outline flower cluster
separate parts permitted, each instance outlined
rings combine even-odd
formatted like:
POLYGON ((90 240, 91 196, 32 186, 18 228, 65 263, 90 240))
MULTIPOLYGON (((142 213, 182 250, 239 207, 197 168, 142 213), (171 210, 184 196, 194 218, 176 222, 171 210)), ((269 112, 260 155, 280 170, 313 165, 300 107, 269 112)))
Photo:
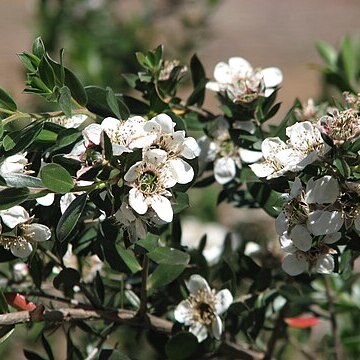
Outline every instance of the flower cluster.
POLYGON ((133 241, 146 235, 147 224, 158 224, 171 222, 173 218, 173 212, 171 204, 172 193, 171 189, 177 184, 188 184, 194 179, 194 171, 191 165, 186 161, 196 158, 199 153, 199 148, 194 138, 185 136, 185 131, 181 130, 175 131, 175 124, 168 114, 160 114, 149 120, 136 116, 124 121, 109 117, 104 119, 101 124, 92 124, 86 127, 83 131, 84 140, 76 146, 71 155, 82 162, 82 169, 78 172, 78 176, 82 176, 94 166, 105 161, 103 152, 104 146, 104 133, 108 137, 111 143, 113 156, 120 157, 141 148, 141 159, 130 166, 125 173, 123 178, 126 184, 130 189, 125 197, 120 209, 116 214, 116 219, 126 230, 133 241))
POLYGON ((308 165, 313 163, 323 157, 331 148, 323 140, 320 130, 315 125, 308 121, 303 121, 286 128, 286 134, 289 139, 285 144, 279 137, 267 137, 262 143, 261 149, 264 160, 260 163, 249 165, 253 172, 259 177, 269 179, 281 176, 289 172, 298 172, 302 170, 308 165))

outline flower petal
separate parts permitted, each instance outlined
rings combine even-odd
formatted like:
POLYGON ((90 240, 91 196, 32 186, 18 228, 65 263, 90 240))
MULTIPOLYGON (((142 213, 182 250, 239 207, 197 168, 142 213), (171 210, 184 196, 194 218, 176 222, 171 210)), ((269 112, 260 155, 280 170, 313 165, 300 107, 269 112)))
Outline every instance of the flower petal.
POLYGON ((321 255, 317 260, 316 265, 316 271, 319 273, 324 274, 328 274, 332 273, 335 267, 335 264, 333 256, 330 254, 323 254, 325 255, 321 255))
POLYGON ((55 194, 51 193, 50 193, 46 195, 38 198, 36 198, 36 202, 41 205, 44 206, 49 206, 53 204, 55 196, 55 194))
POLYGON ((312 245, 312 237, 306 226, 302 225, 295 225, 292 229, 290 235, 290 237, 294 244, 298 249, 303 251, 306 252, 306 251, 311 250, 310 249, 312 245))
POLYGON ((298 252, 294 254, 287 254, 284 258, 282 264, 282 269, 287 273, 292 276, 295 276, 300 274, 308 269, 308 264, 304 255, 298 252))
POLYGON ((160 195, 155 195, 151 196, 151 206, 153 210, 154 210, 161 220, 166 221, 164 222, 170 223, 173 219, 173 212, 170 201, 165 197, 160 195))
POLYGON ((217 314, 212 322, 211 327, 212 335, 213 335, 215 339, 220 340, 222 332, 223 326, 221 318, 220 318, 217 314))
POLYGON ((28 257, 31 253, 33 249, 32 245, 28 242, 24 240, 19 243, 17 243, 18 247, 14 245, 10 247, 11 252, 14 256, 22 258, 28 257))
POLYGON ((263 155, 262 156, 262 152, 249 150, 241 148, 240 148, 238 152, 241 159, 244 163, 254 163, 262 159, 263 155))
POLYGON ((193 309, 190 302, 187 300, 182 300, 177 306, 174 311, 174 314, 175 320, 186 325, 190 325, 192 323, 193 313, 193 309))
POLYGON ((307 203, 330 204, 334 203, 339 195, 339 187, 337 179, 331 176, 326 175, 316 180, 312 177, 308 182, 306 188, 306 194, 305 199, 307 203))
POLYGON ((233 297, 231 293, 228 289, 223 289, 217 293, 215 297, 216 299, 215 309, 217 314, 220 315, 222 314, 229 308, 233 301, 233 297))
POLYGON ((263 78, 265 85, 266 88, 273 88, 278 86, 282 83, 283 79, 283 75, 281 70, 279 68, 275 67, 271 67, 260 70, 262 75, 263 75, 263 78))
POLYGON ((129 204, 137 213, 142 215, 145 214, 148 209, 148 204, 147 206, 146 200, 143 194, 135 188, 132 188, 129 192, 129 204))
POLYGON ((229 66, 232 74, 239 77, 243 77, 247 75, 248 72, 252 72, 254 70, 253 69, 250 63, 245 59, 241 57, 231 57, 228 62, 229 62, 229 66))
POLYGON ((101 141, 102 128, 101 125, 97 124, 92 124, 88 126, 82 131, 82 132, 84 139, 85 147, 87 147, 92 144, 99 145, 101 141))
POLYGON ((232 81, 232 76, 231 72, 230 67, 227 63, 223 62, 219 62, 215 67, 214 72, 214 77, 217 82, 221 84, 230 84, 232 81))
POLYGON ((201 275, 195 274, 193 276, 192 274, 188 281, 185 282, 186 285, 190 293, 191 294, 195 295, 200 290, 205 290, 206 292, 211 293, 211 290, 207 282, 201 275))
POLYGON ((200 148, 198 144, 194 138, 192 137, 188 137, 184 139, 181 152, 180 155, 187 159, 193 159, 198 156, 199 156, 200 152, 200 148))
POLYGON ((167 133, 169 134, 174 132, 175 125, 176 125, 172 120, 172 119, 169 115, 165 114, 158 114, 158 115, 154 117, 149 121, 154 121, 159 124, 161 129, 161 133, 167 133))
POLYGON ((176 158, 168 161, 168 164, 173 172, 176 180, 179 184, 186 184, 192 181, 194 177, 194 171, 192 167, 186 162, 180 158, 176 158))
POLYGON ((195 323, 190 326, 189 331, 190 332, 197 337, 199 343, 203 341, 207 338, 208 334, 208 331, 206 326, 202 324, 199 323, 195 323))
POLYGON ((310 232, 316 236, 321 235, 331 234, 339 231, 343 224, 344 220, 340 211, 329 211, 317 210, 312 212, 308 215, 307 226, 310 232))
POLYGON ((51 233, 50 229, 46 226, 42 224, 34 223, 35 224, 23 225, 22 228, 23 232, 23 236, 30 240, 34 242, 42 242, 50 239, 51 235, 51 233))
POLYGON ((10 228, 13 228, 19 224, 23 223, 29 220, 31 218, 30 217, 27 211, 21 206, 15 206, 13 207, 5 210, 1 210, 0 212, 0 216, 4 224, 10 228))
POLYGON ((214 175, 216 180, 219 184, 223 184, 227 183, 232 180, 233 180, 236 174, 236 167, 235 162, 232 158, 228 157, 218 158, 214 163, 214 175))

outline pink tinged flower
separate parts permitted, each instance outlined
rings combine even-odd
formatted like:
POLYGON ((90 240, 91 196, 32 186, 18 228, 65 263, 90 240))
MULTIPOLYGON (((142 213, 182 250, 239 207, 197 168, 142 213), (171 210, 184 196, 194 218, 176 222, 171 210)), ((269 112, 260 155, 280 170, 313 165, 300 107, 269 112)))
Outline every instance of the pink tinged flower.
POLYGON ((208 82, 206 86, 208 89, 217 92, 229 90, 235 95, 243 96, 249 90, 260 95, 270 96, 274 89, 282 83, 283 79, 282 73, 280 69, 273 67, 267 68, 262 70, 254 69, 253 68, 248 61, 240 57, 233 57, 229 59, 228 63, 221 62, 216 65, 214 71, 214 77, 215 81, 208 82))
POLYGON ((188 299, 182 301, 176 308, 174 312, 175 320, 189 327, 189 331, 195 335, 200 343, 207 338, 209 332, 215 339, 220 339, 223 329, 222 321, 219 315, 223 314, 233 302, 233 298, 229 290, 225 289, 222 290, 216 294, 215 291, 210 288, 206 280, 199 275, 192 275, 186 285, 190 294, 188 299))

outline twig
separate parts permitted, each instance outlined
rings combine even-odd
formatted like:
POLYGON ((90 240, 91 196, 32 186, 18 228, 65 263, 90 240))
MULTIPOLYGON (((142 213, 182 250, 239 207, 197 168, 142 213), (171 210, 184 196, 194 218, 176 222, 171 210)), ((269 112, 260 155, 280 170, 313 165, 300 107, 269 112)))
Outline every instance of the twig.
POLYGON ((333 296, 331 288, 330 278, 329 276, 325 276, 324 278, 326 295, 328 300, 328 308, 330 315, 330 319, 331 329, 334 341, 335 359, 338 360, 342 360, 343 358, 343 351, 341 343, 340 336, 338 329, 338 326, 335 313, 336 313, 335 305, 333 296))
MULTIPOLYGON (((135 311, 121 309, 117 311, 109 310, 95 310, 76 308, 62 308, 54 310, 46 310, 41 317, 36 319, 37 321, 52 322, 68 322, 82 320, 104 320, 137 327, 144 327, 146 326, 159 332, 170 334, 172 327, 172 322, 166 320, 152 315, 148 315, 148 320, 145 322, 140 320, 135 311)), ((32 312, 26 311, 17 311, 19 312, 8 313, 0 315, 0 326, 7 325, 13 325, 32 322, 32 312)))
POLYGON ((264 357, 264 360, 271 360, 272 358, 273 353, 275 349, 277 341, 284 336, 286 326, 283 320, 284 315, 287 309, 286 304, 281 310, 277 319, 275 323, 275 325, 269 340, 267 344, 267 350, 264 357))
POLYGON ((140 302, 140 306, 138 312, 138 318, 143 319, 146 313, 147 299, 147 280, 148 276, 149 260, 146 254, 145 254, 143 259, 142 270, 142 280, 141 285, 140 302))

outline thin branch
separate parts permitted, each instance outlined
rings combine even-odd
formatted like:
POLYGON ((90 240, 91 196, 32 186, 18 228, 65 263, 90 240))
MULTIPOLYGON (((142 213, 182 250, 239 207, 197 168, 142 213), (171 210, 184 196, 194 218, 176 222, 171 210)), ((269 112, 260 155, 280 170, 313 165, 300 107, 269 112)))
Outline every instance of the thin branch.
POLYGON ((335 359, 337 360, 341 360, 344 358, 343 355, 343 351, 341 343, 341 341, 336 318, 336 312, 333 294, 332 294, 330 278, 329 276, 325 276, 324 278, 326 295, 328 300, 328 310, 330 314, 330 317, 331 329, 334 341, 335 359))
POLYGON ((142 270, 142 280, 141 285, 140 302, 140 306, 138 311, 138 315, 140 319, 143 319, 146 313, 147 299, 147 280, 148 276, 149 260, 147 255, 145 254, 143 259, 142 270))
POLYGON ((271 360, 276 346, 277 341, 283 337, 285 333, 286 325, 283 320, 285 312, 286 312, 287 308, 285 305, 280 311, 279 315, 275 323, 274 329, 273 329, 269 340, 267 344, 267 350, 264 357, 264 360, 271 360))
MULTIPOLYGON (((166 320, 152 315, 148 315, 148 319, 146 322, 142 321, 136 316, 136 312, 129 310, 121 309, 117 311, 107 310, 90 310, 78 308, 61 308, 54 310, 45 310, 41 316, 36 318, 36 322, 68 322, 82 320, 105 320, 127 325, 138 327, 147 327, 162 333, 171 333, 172 326, 172 322, 166 320)), ((25 311, 17 311, 19 312, 8 313, 0 315, 0 326, 27 323, 33 321, 33 312, 25 311)))

